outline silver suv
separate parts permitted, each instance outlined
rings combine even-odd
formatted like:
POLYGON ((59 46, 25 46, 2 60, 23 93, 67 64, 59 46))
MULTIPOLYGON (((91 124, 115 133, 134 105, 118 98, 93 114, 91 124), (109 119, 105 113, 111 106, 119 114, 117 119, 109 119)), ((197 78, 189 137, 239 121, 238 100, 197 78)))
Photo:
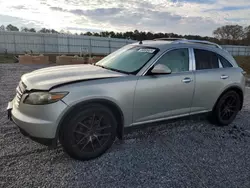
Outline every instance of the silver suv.
POLYGON ((81 160, 87 160, 95 158, 104 153, 112 144, 116 138, 123 139, 124 128, 149 123, 203 113, 208 113, 209 120, 218 125, 227 125, 231 123, 242 108, 244 96, 245 81, 244 72, 237 64, 233 57, 218 45, 210 42, 185 40, 172 40, 157 39, 149 41, 143 41, 125 46, 104 58, 94 65, 72 65, 58 66, 40 69, 23 75, 17 89, 16 97, 8 105, 8 115, 20 129, 23 134, 44 145, 56 146, 59 140, 65 151, 72 157, 81 160))

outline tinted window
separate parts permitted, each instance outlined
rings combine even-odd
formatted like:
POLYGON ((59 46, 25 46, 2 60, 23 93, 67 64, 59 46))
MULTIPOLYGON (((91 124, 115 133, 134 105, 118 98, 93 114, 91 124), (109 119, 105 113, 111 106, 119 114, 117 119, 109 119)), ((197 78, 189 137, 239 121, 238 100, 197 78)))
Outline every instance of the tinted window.
POLYGON ((189 71, 189 53, 188 49, 176 49, 178 50, 173 50, 167 53, 161 57, 157 63, 158 64, 163 64, 170 68, 172 72, 173 73, 187 71, 189 71))
POLYGON ((210 69, 219 68, 219 63, 217 55, 213 52, 212 52, 205 50, 194 49, 195 58, 196 62, 196 70, 210 69))
POLYGON ((233 67, 231 63, 223 57, 219 55, 219 58, 221 63, 224 68, 231 67, 233 67))

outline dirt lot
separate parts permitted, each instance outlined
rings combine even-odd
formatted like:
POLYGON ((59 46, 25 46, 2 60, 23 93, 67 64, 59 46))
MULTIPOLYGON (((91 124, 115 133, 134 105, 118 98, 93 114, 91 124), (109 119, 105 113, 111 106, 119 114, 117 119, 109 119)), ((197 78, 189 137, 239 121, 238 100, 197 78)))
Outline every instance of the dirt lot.
POLYGON ((235 57, 234 57, 240 67, 243 68, 247 73, 249 78, 250 76, 250 56, 237 56, 235 57))
POLYGON ((123 143, 117 141, 109 151, 98 159, 86 162, 75 161, 64 154, 61 147, 54 150, 50 150, 43 146, 36 143, 21 135, 15 125, 7 120, 5 110, 8 101, 14 96, 15 90, 21 75, 24 73, 41 67, 30 67, 17 64, 1 64, 0 69, 0 164, 0 187, 105 187, 150 187, 154 188, 159 187, 223 187, 228 188, 233 187, 250 188, 250 121, 249 117, 250 107, 250 89, 246 89, 246 96, 243 110, 238 115, 236 120, 229 127, 217 127, 210 124, 205 120, 201 119, 197 119, 178 121, 174 123, 162 124, 126 135, 123 143))

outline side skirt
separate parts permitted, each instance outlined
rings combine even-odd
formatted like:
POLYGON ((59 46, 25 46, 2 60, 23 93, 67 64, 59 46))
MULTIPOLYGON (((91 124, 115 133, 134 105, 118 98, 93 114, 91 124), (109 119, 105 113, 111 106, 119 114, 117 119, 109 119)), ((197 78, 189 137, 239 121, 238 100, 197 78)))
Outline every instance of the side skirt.
POLYGON ((142 130, 150 127, 154 127, 158 125, 160 123, 171 123, 183 120, 199 120, 206 119, 210 112, 211 111, 205 111, 207 112, 202 112, 194 114, 182 116, 180 117, 175 117, 163 119, 157 120, 150 122, 142 122, 135 124, 131 124, 130 126, 126 127, 124 127, 124 134, 128 134, 135 131, 140 130, 142 130))

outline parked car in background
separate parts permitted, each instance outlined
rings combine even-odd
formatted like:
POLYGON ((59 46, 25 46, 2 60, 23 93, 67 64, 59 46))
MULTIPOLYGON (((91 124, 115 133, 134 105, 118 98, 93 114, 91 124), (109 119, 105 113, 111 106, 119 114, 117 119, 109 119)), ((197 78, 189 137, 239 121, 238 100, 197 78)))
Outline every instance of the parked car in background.
POLYGON ((23 75, 17 89, 16 97, 8 105, 9 118, 13 120, 20 129, 22 133, 42 144, 56 146, 58 139, 65 150, 71 157, 81 160, 87 160, 95 158, 103 154, 113 143, 116 138, 123 139, 124 128, 139 125, 203 113, 207 113, 210 121, 218 125, 227 125, 231 123, 242 108, 244 96, 245 81, 244 72, 237 64, 233 57, 218 45, 211 42, 187 40, 173 40, 157 39, 127 45, 107 56, 94 65, 68 65, 40 69, 23 75))

